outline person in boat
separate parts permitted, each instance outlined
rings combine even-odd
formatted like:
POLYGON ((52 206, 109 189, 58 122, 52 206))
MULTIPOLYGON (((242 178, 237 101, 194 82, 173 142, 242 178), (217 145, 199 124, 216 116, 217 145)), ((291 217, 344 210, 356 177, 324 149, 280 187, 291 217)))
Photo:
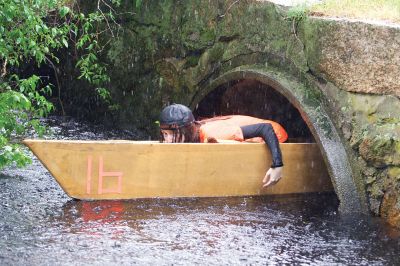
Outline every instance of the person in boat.
POLYGON ((288 136, 284 128, 278 123, 271 121, 248 116, 236 115, 216 117, 199 121, 196 121, 190 109, 184 105, 178 104, 173 104, 164 108, 160 115, 160 142, 171 143, 216 143, 220 140, 227 140, 257 142, 265 142, 268 146, 272 156, 272 164, 263 179, 263 188, 275 184, 282 178, 283 162, 279 143, 287 141, 288 136))

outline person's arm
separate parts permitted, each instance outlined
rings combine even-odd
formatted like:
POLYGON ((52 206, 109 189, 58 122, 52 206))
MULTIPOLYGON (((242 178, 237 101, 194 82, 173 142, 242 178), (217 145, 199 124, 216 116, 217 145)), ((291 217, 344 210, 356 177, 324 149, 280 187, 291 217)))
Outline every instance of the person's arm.
POLYGON ((265 123, 258 123, 260 124, 255 124, 241 127, 241 129, 243 134, 243 138, 246 139, 257 137, 261 137, 265 142, 268 146, 271 152, 272 158, 272 163, 271 168, 267 172, 263 180, 264 185, 262 186, 267 187, 274 184, 278 182, 282 176, 282 166, 283 168, 282 156, 279 144, 279 142, 271 124, 265 123))

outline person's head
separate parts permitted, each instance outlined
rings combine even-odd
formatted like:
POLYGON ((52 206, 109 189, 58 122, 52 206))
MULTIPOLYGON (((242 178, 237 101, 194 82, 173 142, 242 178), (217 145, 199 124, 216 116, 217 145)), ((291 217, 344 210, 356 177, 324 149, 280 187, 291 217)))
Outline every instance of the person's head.
POLYGON ((193 115, 190 109, 184 105, 178 104, 173 104, 164 108, 161 113, 160 118, 160 141, 169 143, 190 142, 196 142, 196 123, 193 115))

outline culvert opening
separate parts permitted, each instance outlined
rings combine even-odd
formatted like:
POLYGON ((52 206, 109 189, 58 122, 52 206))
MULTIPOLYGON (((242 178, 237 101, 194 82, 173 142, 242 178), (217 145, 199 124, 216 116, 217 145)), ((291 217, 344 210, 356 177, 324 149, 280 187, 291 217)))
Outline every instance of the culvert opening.
POLYGON ((245 79, 230 82, 222 85, 213 90, 201 100, 194 110, 194 114, 197 119, 206 118, 223 115, 247 115, 270 120, 275 121, 282 125, 286 130, 289 136, 288 143, 315 143, 314 138, 308 127, 301 116, 300 112, 281 94, 273 88, 256 80, 245 79))
MULTIPOLYGON (((224 115, 247 115, 278 122, 284 127, 287 132, 289 137, 286 143, 316 143, 315 139, 299 111, 287 98, 271 86, 254 79, 242 79, 228 82, 219 86, 207 94, 196 106, 193 112, 197 120, 224 115)), ((323 162, 321 174, 327 175, 332 189, 329 193, 333 195, 333 200, 339 202, 337 196, 334 192, 332 183, 327 170, 326 164, 323 162)), ((313 171, 313 169, 308 170, 313 171)))

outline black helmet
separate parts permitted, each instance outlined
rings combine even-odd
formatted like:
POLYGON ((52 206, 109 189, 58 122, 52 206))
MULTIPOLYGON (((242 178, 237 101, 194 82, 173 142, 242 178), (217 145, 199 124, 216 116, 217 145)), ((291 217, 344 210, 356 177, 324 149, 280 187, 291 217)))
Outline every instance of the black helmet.
POLYGON ((191 124, 195 121, 194 117, 190 109, 187 107, 183 105, 179 104, 173 104, 164 108, 161 113, 160 118, 160 128, 165 129, 175 129, 190 125, 191 124))

